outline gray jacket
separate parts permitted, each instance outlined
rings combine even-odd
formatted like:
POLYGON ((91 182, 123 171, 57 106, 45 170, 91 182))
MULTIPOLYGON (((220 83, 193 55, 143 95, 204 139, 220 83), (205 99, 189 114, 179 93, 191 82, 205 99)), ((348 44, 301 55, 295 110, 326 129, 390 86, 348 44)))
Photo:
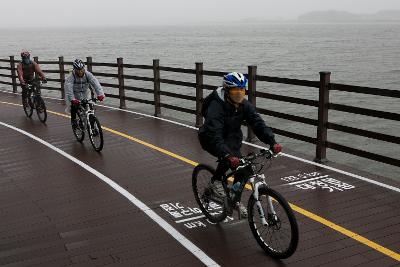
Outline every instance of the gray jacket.
POLYGON ((86 70, 84 76, 81 78, 77 76, 73 72, 66 78, 65 83, 66 103, 69 105, 72 99, 76 99, 81 100, 90 98, 90 90, 89 86, 95 90, 97 96, 104 94, 103 90, 98 80, 94 76, 93 74, 86 70))

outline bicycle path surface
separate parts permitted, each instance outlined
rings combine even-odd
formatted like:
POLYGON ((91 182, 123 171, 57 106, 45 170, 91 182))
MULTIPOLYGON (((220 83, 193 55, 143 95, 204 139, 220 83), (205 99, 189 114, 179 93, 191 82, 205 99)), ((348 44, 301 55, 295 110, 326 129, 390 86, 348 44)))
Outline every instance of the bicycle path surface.
MULTIPOLYGON (((253 238, 247 220, 238 220, 236 214, 220 225, 210 224, 199 211, 192 192, 191 177, 194 166, 201 162, 216 166, 215 159, 202 150, 198 143, 196 129, 143 114, 102 106, 96 106, 96 115, 102 124, 105 144, 101 153, 95 152, 86 136, 82 144, 76 141, 61 100, 45 99, 48 111, 47 124, 41 123, 34 112, 32 118, 26 118, 21 105, 20 95, 0 92, 0 265, 13 266, 205 266, 400 266, 400 183, 337 165, 327 168, 292 155, 299 155, 284 146, 284 155, 274 159, 270 168, 265 170, 268 183, 285 197, 292 205, 299 225, 299 245, 294 255, 285 260, 275 260, 265 254, 253 238)), ((258 151, 256 147, 244 144, 243 153, 258 151)), ((247 204, 246 194, 242 203, 247 204)))

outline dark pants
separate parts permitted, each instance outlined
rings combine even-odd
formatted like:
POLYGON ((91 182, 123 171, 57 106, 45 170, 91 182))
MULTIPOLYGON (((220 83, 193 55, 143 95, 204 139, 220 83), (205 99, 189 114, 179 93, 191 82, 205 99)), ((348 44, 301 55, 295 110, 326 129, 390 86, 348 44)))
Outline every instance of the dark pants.
MULTIPOLYGON (((222 181, 222 178, 230 168, 229 163, 230 162, 226 159, 220 159, 217 166, 215 174, 213 178, 213 180, 217 180, 222 181)), ((240 182, 242 183, 247 175, 252 175, 249 172, 248 168, 243 168, 245 169, 241 169, 234 174, 234 179, 233 184, 239 181, 240 182)))
POLYGON ((76 119, 76 115, 78 111, 78 106, 76 105, 72 105, 71 103, 71 122, 72 122, 76 119))
POLYGON ((27 96, 28 90, 28 85, 24 85, 23 87, 21 84, 22 92, 22 97, 24 100, 27 96))
MULTIPOLYGON (((217 151, 215 150, 215 146, 210 144, 210 143, 207 139, 202 136, 198 135, 199 140, 201 145, 203 149, 212 155, 218 158, 218 163, 215 174, 212 180, 216 180, 221 181, 226 172, 230 169, 230 165, 228 160, 227 159, 222 157, 218 157, 217 151)), ((241 153, 240 150, 236 151, 235 150, 231 148, 231 151, 233 151, 232 155, 239 157, 241 157, 241 153)), ((234 182, 239 181, 243 177, 238 172, 235 176, 234 182)))
POLYGON ((34 85, 33 87, 33 91, 34 89, 39 96, 40 94, 40 89, 38 89, 38 86, 32 81, 28 81, 27 80, 26 85, 22 86, 21 84, 22 92, 22 97, 24 100, 27 96, 28 98, 28 93, 29 85, 34 85))

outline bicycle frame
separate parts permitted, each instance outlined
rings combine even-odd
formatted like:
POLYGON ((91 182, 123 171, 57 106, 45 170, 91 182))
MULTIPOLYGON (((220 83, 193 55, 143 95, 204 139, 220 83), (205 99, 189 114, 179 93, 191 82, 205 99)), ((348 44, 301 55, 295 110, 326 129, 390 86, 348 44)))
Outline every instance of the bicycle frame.
POLYGON ((192 176, 192 186, 196 201, 206 218, 212 223, 217 223, 225 221, 227 216, 231 216, 234 209, 237 208, 239 221, 242 215, 246 215, 240 201, 245 186, 252 186, 246 195, 251 194, 248 200, 247 209, 247 217, 252 234, 262 249, 269 255, 278 259, 282 259, 290 257, 295 251, 297 247, 299 236, 299 232, 296 219, 290 205, 282 195, 267 184, 263 171, 266 161, 276 156, 271 150, 261 150, 258 154, 250 154, 240 159, 240 164, 236 169, 226 174, 222 177, 222 184, 225 195, 220 194, 219 188, 212 188, 213 179, 215 175, 215 169, 209 165, 203 164, 199 164, 194 168, 192 176), (232 176, 236 176, 234 180, 234 190, 227 184, 231 182, 232 176), (240 187, 236 183, 240 181, 240 187), (217 210, 213 209, 217 206, 217 210))
MULTIPOLYGON (((82 114, 84 119, 83 124, 84 128, 83 130, 87 129, 89 120, 89 118, 92 114, 94 117, 94 112, 93 103, 90 102, 90 100, 93 101, 95 100, 91 99, 89 100, 82 100, 82 102, 79 107, 78 112, 79 116, 80 115, 82 114)), ((92 133, 92 128, 93 127, 89 126, 90 133, 92 133)))
MULTIPOLYGON (((235 175, 237 173, 242 169, 246 168, 251 167, 253 174, 244 177, 244 181, 241 181, 242 185, 241 186, 241 192, 244 190, 245 185, 250 182, 252 190, 252 194, 256 201, 257 208, 260 215, 260 219, 264 226, 268 226, 268 222, 265 218, 265 213, 260 202, 259 197, 259 189, 262 187, 269 187, 265 179, 265 175, 261 173, 261 174, 257 171, 251 159, 242 158, 242 165, 235 170, 226 174, 223 178, 223 186, 229 203, 232 207, 234 201, 231 197, 227 185, 228 178, 235 175)), ((270 210, 272 215, 275 217, 276 213, 272 204, 272 199, 268 196, 267 200, 268 202, 268 207, 270 210)), ((264 151, 259 154, 253 156, 254 159, 262 155, 266 151, 264 151)), ((242 194, 240 192, 240 197, 236 201, 240 202, 242 194)), ((271 158, 273 154, 272 151, 268 151, 271 158)))
POLYGON ((40 91, 41 81, 39 80, 33 80, 31 84, 30 82, 28 85, 28 88, 27 95, 29 95, 29 93, 32 93, 35 98, 38 94, 39 96, 41 95, 40 91))

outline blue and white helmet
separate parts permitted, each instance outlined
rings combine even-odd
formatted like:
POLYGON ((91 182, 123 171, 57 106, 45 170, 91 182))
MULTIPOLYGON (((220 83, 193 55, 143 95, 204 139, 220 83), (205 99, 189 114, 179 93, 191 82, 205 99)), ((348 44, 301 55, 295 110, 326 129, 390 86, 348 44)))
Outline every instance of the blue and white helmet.
POLYGON ((75 59, 73 63, 73 68, 77 70, 79 70, 83 69, 85 65, 83 61, 79 59, 75 59))
POLYGON ((223 81, 223 87, 226 88, 231 88, 235 87, 242 88, 246 88, 248 79, 241 73, 236 72, 232 72, 225 75, 224 74, 223 81))

